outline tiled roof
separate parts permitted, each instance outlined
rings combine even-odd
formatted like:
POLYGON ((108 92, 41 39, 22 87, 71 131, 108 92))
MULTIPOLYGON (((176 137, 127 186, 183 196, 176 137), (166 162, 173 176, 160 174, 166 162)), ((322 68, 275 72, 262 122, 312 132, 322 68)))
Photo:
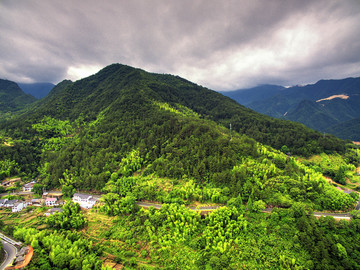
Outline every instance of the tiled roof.
POLYGON ((17 202, 17 200, 9 200, 4 204, 13 204, 17 202))
POLYGON ((74 196, 76 196, 82 199, 88 199, 93 196, 91 195, 79 193, 75 193, 74 196))

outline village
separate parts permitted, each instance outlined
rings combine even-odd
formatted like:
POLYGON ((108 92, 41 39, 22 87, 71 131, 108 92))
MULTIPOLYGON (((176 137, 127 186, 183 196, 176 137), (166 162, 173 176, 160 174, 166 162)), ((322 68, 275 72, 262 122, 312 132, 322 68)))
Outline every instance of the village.
MULTIPOLYGON (((33 193, 33 188, 36 183, 35 179, 29 183, 21 184, 21 178, 8 179, 1 182, 1 186, 5 189, 6 188, 18 186, 22 190, 17 192, 9 193, 11 192, 0 194, 0 208, 11 209, 11 212, 15 213, 24 210, 29 206, 38 207, 52 207, 44 214, 47 216, 51 215, 57 212, 62 212, 61 206, 66 202, 63 198, 63 193, 60 191, 43 191, 41 196, 37 195, 33 193), (14 196, 17 199, 13 199, 14 196)), ((95 204, 99 202, 100 196, 93 195, 81 193, 75 193, 71 199, 74 203, 78 203, 83 210, 91 209, 95 204)))

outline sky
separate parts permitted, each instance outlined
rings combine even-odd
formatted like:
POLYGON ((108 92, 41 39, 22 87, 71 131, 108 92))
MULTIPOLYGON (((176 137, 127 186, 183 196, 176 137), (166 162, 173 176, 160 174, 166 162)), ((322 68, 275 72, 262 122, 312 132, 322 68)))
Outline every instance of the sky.
POLYGON ((48 82, 57 83, 65 79, 77 80, 95 73, 109 64, 120 63, 143 69, 150 72, 174 74, 214 90, 231 90, 251 87, 262 84, 276 84, 286 86, 313 83, 321 79, 336 79, 360 76, 360 0, 202 0, 57 0, 0 0, 0 78, 20 82, 48 82))

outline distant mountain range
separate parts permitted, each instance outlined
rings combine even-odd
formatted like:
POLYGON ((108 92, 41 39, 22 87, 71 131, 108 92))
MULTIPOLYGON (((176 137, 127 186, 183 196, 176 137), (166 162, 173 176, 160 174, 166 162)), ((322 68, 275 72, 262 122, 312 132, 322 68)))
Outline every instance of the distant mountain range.
POLYGON ((360 78, 349 78, 338 80, 322 80, 314 84, 303 86, 296 86, 287 88, 275 85, 264 85, 248 89, 242 89, 230 92, 222 92, 223 94, 232 98, 241 104, 253 109, 258 112, 274 117, 298 122, 302 123, 311 128, 319 131, 333 134, 341 138, 360 141, 360 78))
POLYGON ((43 83, 18 83, 18 85, 24 92, 33 96, 37 99, 40 99, 48 95, 49 92, 53 89, 55 85, 51 83, 45 83, 47 82, 43 83))

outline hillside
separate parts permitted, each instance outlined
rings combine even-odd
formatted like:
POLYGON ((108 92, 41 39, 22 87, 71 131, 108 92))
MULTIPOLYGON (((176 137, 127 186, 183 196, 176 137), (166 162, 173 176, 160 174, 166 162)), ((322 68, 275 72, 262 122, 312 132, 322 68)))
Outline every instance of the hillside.
POLYGON ((13 234, 15 238, 33 246, 36 255, 28 267, 32 269, 107 269, 100 260, 112 261, 125 269, 258 269, 262 268, 337 269, 343 265, 350 269, 360 264, 357 254, 359 242, 359 219, 337 224, 332 217, 317 219, 312 215, 312 210, 351 211, 357 203, 358 195, 354 192, 348 194, 327 181, 323 176, 332 177, 340 184, 349 179, 357 184, 360 180, 355 174, 356 167, 360 165, 360 149, 334 137, 324 136, 301 125, 264 116, 240 105, 229 98, 176 76, 150 73, 124 65, 114 64, 87 78, 74 82, 65 80, 52 89, 48 96, 32 104, 26 112, 0 124, 0 178, 20 175, 25 182, 37 177, 37 190, 61 189, 67 200, 78 191, 102 195, 100 204, 90 211, 81 211, 78 204, 68 203, 63 206, 63 212, 46 218, 43 207, 17 213, 0 209, 0 230, 13 234), (224 206, 206 216, 189 209, 189 205, 211 205, 224 206), (162 205, 161 209, 140 209, 136 201, 151 201, 162 205), (266 207, 274 208, 271 214, 261 213, 266 207), (294 156, 289 153, 290 149, 305 156, 294 156), (309 159, 303 157, 321 153, 309 159))
POLYGON ((19 87, 26 93, 31 95, 37 99, 40 99, 48 95, 48 94, 55 85, 51 83, 18 83, 19 87))
MULTIPOLYGON (((322 135, 301 125, 292 123, 288 121, 280 121, 257 113, 238 104, 232 100, 214 91, 199 86, 181 78, 169 75, 151 74, 144 71, 126 66, 116 64, 107 67, 98 73, 90 77, 71 84, 67 81, 61 83, 50 92, 49 96, 40 101, 36 107, 25 116, 30 122, 44 115, 50 115, 62 119, 76 120, 81 115, 86 121, 94 120, 100 112, 106 109, 108 115, 122 111, 126 114, 134 114, 137 105, 141 108, 141 104, 147 104, 152 100, 167 103, 172 106, 177 104, 193 110, 203 118, 212 120, 228 128, 231 124, 233 130, 253 138, 258 141, 279 149, 285 144, 295 154, 306 155, 312 153, 319 153, 325 151, 344 151, 344 143, 334 137, 329 137, 324 140, 322 135), (58 90, 64 88, 62 92, 58 90)), ((144 107, 139 109, 145 111, 150 108, 144 107)))
POLYGON ((25 107, 25 105, 29 104, 35 101, 35 98, 32 96, 24 93, 15 82, 0 79, 0 114, 3 113, 16 111, 25 107))
MULTIPOLYGON (((141 168, 144 176, 155 174, 159 177, 166 177, 177 180, 190 178, 196 186, 210 184, 216 187, 228 187, 232 196, 242 193, 246 200, 252 195, 270 204, 287 205, 293 200, 306 200, 317 205, 321 208, 331 206, 320 202, 326 194, 330 199, 342 195, 335 190, 318 187, 321 177, 314 172, 311 182, 304 181, 306 169, 294 160, 289 161, 285 155, 264 145, 268 145, 308 155, 319 152, 345 152, 345 142, 313 131, 301 125, 274 119, 259 114, 238 104, 234 101, 215 92, 196 85, 184 79, 170 75, 153 74, 124 65, 115 64, 107 67, 94 75, 76 82, 64 81, 54 88, 47 97, 37 102, 23 115, 3 124, 3 134, 22 143, 14 143, 13 147, 0 147, 2 158, 12 165, 8 170, 14 172, 18 171, 35 176, 39 173, 43 183, 48 187, 57 187, 61 185, 72 185, 77 188, 101 190, 110 179, 130 175, 141 168), (305 197, 294 194, 280 194, 275 187, 288 182, 288 177, 295 177, 299 190, 312 186, 317 190, 314 194, 308 193, 305 197), (283 179, 275 184, 274 179, 283 179), (231 122, 232 130, 228 129, 231 122)), ((346 208, 351 204, 351 198, 335 207, 346 208)), ((3 136, 4 143, 8 140, 3 136)))
MULTIPOLYGON (((224 92, 225 95, 232 97, 237 101, 258 112, 281 119, 286 119, 302 123, 311 128, 323 132, 329 132, 347 140, 353 138, 337 132, 334 133, 336 126, 344 122, 360 117, 360 78, 348 78, 340 80, 322 80, 313 85, 299 86, 292 87, 278 91, 268 92, 268 95, 263 94, 263 90, 257 88, 245 89, 244 92, 239 90, 232 92, 224 92), (241 96, 253 92, 248 95, 247 103, 241 103, 245 101, 241 96)), ((360 134, 360 129, 355 131, 360 134)))
POLYGON ((347 139, 358 142, 360 141, 360 132, 359 134, 360 126, 360 118, 356 118, 330 127, 326 131, 337 136, 340 138, 347 139))

